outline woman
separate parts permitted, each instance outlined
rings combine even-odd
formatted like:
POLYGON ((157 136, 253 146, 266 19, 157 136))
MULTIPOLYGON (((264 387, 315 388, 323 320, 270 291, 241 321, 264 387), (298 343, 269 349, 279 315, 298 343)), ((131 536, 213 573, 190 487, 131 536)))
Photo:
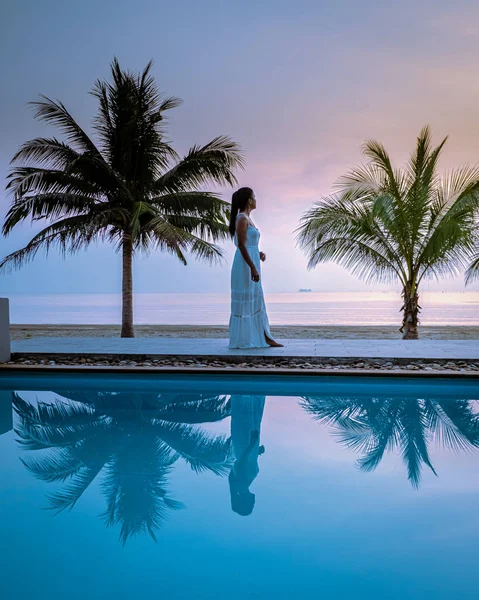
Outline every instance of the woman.
POLYGON ((266 255, 259 250, 260 233, 252 221, 250 216, 252 211, 256 208, 256 200, 253 190, 246 186, 233 193, 230 223, 230 231, 237 249, 234 259, 231 276, 231 313, 229 329, 230 340, 229 347, 246 349, 251 348, 282 347, 282 345, 274 340, 271 335, 260 277, 261 261, 266 261, 266 255))
POLYGON ((266 396, 231 396, 231 438, 236 460, 229 475, 229 484, 232 510, 243 517, 251 514, 255 505, 255 495, 249 489, 259 472, 258 457, 264 453, 264 447, 260 445, 260 431, 266 396))

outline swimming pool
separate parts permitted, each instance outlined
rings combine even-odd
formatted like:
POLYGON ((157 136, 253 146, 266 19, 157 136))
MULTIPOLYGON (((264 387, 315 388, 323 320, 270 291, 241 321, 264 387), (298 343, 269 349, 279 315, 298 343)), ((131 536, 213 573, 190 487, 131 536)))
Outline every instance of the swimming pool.
POLYGON ((479 384, 473 380, 388 380, 367 378, 202 376, 3 375, 0 381, 0 512, 1 598, 87 600, 161 597, 171 599, 318 598, 457 599, 476 598, 479 527, 479 384))

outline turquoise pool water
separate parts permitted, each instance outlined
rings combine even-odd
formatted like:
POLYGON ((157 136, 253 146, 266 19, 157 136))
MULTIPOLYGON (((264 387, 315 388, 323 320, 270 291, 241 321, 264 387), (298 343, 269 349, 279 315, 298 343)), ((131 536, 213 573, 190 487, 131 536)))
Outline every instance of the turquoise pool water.
POLYGON ((471 380, 395 380, 352 378, 235 377, 23 376, 3 376, 0 380, 0 598, 81 600, 142 598, 195 599, 424 599, 451 600, 477 598, 479 535, 479 385, 471 380))

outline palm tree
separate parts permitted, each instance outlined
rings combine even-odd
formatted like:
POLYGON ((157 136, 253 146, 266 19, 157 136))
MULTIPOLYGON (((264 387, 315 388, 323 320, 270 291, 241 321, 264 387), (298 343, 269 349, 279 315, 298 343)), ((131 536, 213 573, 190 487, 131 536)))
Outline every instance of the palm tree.
POLYGON ((243 158, 237 144, 227 137, 217 137, 204 146, 193 146, 184 158, 180 159, 165 137, 165 112, 179 106, 180 100, 162 96, 151 73, 151 63, 139 74, 123 71, 115 58, 111 68, 112 82, 97 81, 91 94, 98 100, 98 112, 93 122, 96 141, 87 134, 63 105, 44 96, 33 103, 36 118, 59 127, 65 141, 54 138, 37 138, 25 143, 15 155, 8 187, 14 196, 3 227, 3 234, 8 235, 16 225, 28 218, 50 222, 25 247, 7 256, 0 264, 0 268, 18 268, 33 258, 41 248, 47 252, 56 245, 64 255, 77 252, 95 241, 111 241, 122 254, 122 337, 134 337, 132 260, 137 252, 158 249, 173 253, 183 264, 187 264, 186 253, 208 261, 220 260, 222 253, 216 243, 227 236, 228 204, 202 188, 208 184, 233 185, 236 181, 233 170, 243 166, 243 158))
POLYGON ((419 486, 423 464, 427 466, 436 474, 430 459, 428 447, 431 442, 437 443, 456 451, 479 448, 479 415, 474 412, 470 401, 450 398, 439 399, 429 398, 381 398, 304 397, 301 402, 304 409, 316 419, 332 427, 333 434, 341 444, 360 453, 357 466, 364 471, 372 471, 379 465, 386 451, 399 451, 407 468, 409 480, 414 487, 419 486))
POLYGON ((49 482, 68 483, 49 496, 49 506, 57 513, 67 509, 72 509, 89 486, 99 475, 103 475, 101 488, 108 505, 103 515, 106 526, 121 525, 120 540, 123 544, 134 534, 149 533, 156 541, 156 533, 163 523, 169 510, 181 508, 182 504, 172 499, 167 491, 167 479, 174 463, 181 458, 197 473, 207 470, 221 476, 229 472, 232 463, 230 440, 222 435, 212 435, 196 425, 226 418, 230 412, 229 402, 224 396, 206 397, 199 395, 181 396, 134 393, 88 392, 67 391, 61 393, 69 399, 58 399, 53 403, 39 403, 36 407, 15 394, 14 407, 19 419, 16 430, 21 446, 27 450, 42 450, 38 456, 22 458, 24 465, 38 479, 49 482))
POLYGON ((479 168, 464 167, 440 178, 437 170, 438 160, 447 138, 436 147, 432 148, 430 130, 426 126, 419 135, 415 152, 402 170, 393 168, 390 157, 384 147, 376 141, 368 141, 363 148, 364 155, 369 159, 368 163, 353 170, 339 180, 334 194, 319 201, 302 217, 298 231, 298 242, 309 258, 309 269, 322 262, 333 260, 367 281, 388 282, 399 281, 402 287, 403 317, 401 330, 404 339, 417 339, 419 319, 419 287, 424 278, 439 278, 447 274, 456 274, 469 262, 477 230, 474 215, 479 205, 479 168))

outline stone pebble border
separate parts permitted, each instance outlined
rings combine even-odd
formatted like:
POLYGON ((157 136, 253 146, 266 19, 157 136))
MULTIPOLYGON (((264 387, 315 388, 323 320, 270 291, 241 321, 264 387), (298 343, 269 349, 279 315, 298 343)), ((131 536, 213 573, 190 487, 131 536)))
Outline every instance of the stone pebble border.
POLYGON ((364 371, 422 371, 431 372, 452 371, 468 373, 479 372, 479 361, 455 360, 372 359, 360 359, 338 358, 320 359, 261 357, 241 358, 228 357, 228 359, 211 357, 176 357, 172 356, 154 358, 150 357, 104 356, 96 356, 88 358, 75 356, 41 356, 37 355, 19 358, 0 364, 1 368, 16 367, 39 367, 43 368, 54 367, 96 367, 126 369, 138 368, 159 369, 177 368, 192 369, 199 369, 258 370, 266 370, 337 371, 347 370, 364 371))

